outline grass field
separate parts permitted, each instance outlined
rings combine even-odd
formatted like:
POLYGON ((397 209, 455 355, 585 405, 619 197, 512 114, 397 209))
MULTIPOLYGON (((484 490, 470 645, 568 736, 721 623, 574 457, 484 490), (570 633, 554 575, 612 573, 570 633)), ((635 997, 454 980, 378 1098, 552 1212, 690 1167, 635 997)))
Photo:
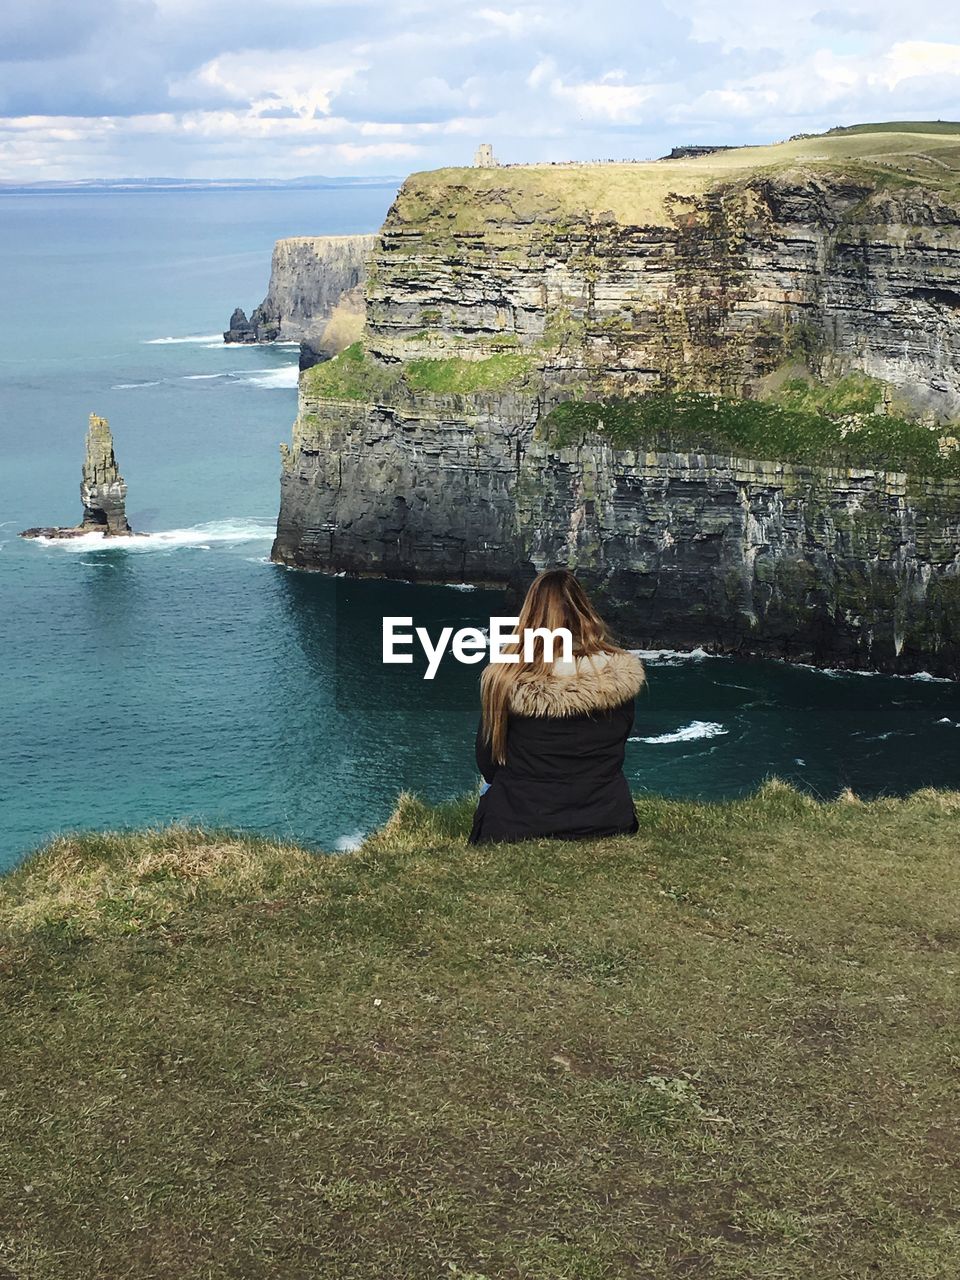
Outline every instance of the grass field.
POLYGON ((177 827, 136 834, 63 836, 0 883, 0 975, 4 1013, 0 1164, 0 1275, 6 1280, 139 1280, 149 1277, 599 1280, 610 1277, 764 1280, 942 1280, 960 1274, 960 793, 920 792, 905 800, 816 802, 774 781, 750 798, 717 806, 641 797, 639 836, 591 843, 466 848, 469 802, 433 811, 406 797, 388 826, 355 854, 318 856, 274 842, 177 827))
POLYGON ((609 211, 623 225, 662 225, 668 217, 668 202, 673 195, 700 196, 714 186, 750 177, 792 171, 842 174, 870 185, 919 183, 952 199, 960 198, 960 124, 947 122, 897 122, 863 126, 766 146, 740 147, 699 157, 633 163, 513 165, 499 168, 448 168, 412 174, 401 187, 396 206, 398 223, 434 224, 439 211, 444 211, 443 233, 479 231, 488 224, 535 218, 556 221, 609 211))

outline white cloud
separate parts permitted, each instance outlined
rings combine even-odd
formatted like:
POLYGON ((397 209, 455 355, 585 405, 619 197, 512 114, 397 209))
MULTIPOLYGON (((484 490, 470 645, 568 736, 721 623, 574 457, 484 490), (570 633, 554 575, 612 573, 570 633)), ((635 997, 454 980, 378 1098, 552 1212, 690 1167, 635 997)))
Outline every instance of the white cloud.
POLYGON ((367 163, 374 160, 389 160, 408 159, 417 155, 422 148, 408 143, 385 143, 369 144, 339 143, 323 148, 305 148, 297 149, 298 155, 317 154, 339 159, 354 167, 362 163, 367 163))
POLYGON ((869 77, 873 82, 877 80, 892 89, 908 78, 945 75, 960 78, 960 44, 919 41, 898 42, 890 50, 880 68, 869 77))
POLYGON ((540 18, 538 14, 520 10, 506 11, 489 8, 484 8, 477 11, 477 18, 489 24, 497 33, 516 39, 540 25, 540 18))
POLYGON ((624 71, 611 71, 597 81, 566 84, 558 77, 551 82, 551 91, 557 98, 566 99, 573 103, 577 112, 599 121, 618 122, 636 120, 639 116, 640 108, 654 97, 658 86, 621 83, 625 77, 624 71))
POLYGON ((898 42, 875 56, 841 55, 821 49, 785 68, 752 76, 737 83, 705 91, 687 103, 677 102, 668 111, 668 118, 675 121, 768 119, 778 115, 789 117, 847 109, 853 112, 862 103, 864 118, 902 118, 901 103, 892 95, 909 81, 923 92, 923 80, 955 79, 954 93, 960 92, 960 45, 914 41, 898 42))
POLYGON ((556 78, 556 65, 553 59, 548 56, 539 60, 531 70, 526 79, 527 86, 532 89, 538 89, 552 78, 556 78))
POLYGON ((70 27, 59 42, 43 40, 57 13, 70 17, 69 0, 39 0, 41 18, 15 22, 17 60, 3 63, 0 92, 0 176, 133 176, 159 172, 198 176, 292 176, 305 172, 398 172, 414 159, 419 167, 469 162, 477 141, 491 141, 503 160, 590 158, 610 155, 657 156, 679 141, 757 142, 864 119, 956 117, 960 114, 960 47, 950 5, 917 0, 793 0, 789 8, 757 0, 592 0, 490 0, 477 9, 464 0, 263 0, 94 0, 96 23, 70 27), (24 53, 47 45, 50 54, 24 62, 24 53))
MULTIPOLYGON (((903 11, 901 0, 870 0, 866 3, 842 2, 831 5, 830 0, 790 0, 789 6, 764 0, 726 0, 725 4, 713 0, 666 0, 671 8, 690 21, 692 39, 705 43, 715 43, 724 51, 739 49, 791 49, 798 52, 812 41, 823 40, 829 28, 816 18, 824 11, 831 11, 839 20, 847 13, 855 26, 863 27, 863 17, 869 18, 868 26, 888 27, 903 11)), ((934 8, 927 0, 916 0, 920 7, 934 8)), ((840 24, 834 23, 833 30, 838 30, 840 24)))
POLYGON ((308 50, 229 53, 210 60, 189 75, 175 80, 169 85, 172 98, 195 99, 207 95, 215 101, 231 100, 240 103, 249 103, 254 111, 287 107, 302 116, 331 113, 331 100, 365 67, 361 62, 325 66, 325 52, 322 48, 308 50))

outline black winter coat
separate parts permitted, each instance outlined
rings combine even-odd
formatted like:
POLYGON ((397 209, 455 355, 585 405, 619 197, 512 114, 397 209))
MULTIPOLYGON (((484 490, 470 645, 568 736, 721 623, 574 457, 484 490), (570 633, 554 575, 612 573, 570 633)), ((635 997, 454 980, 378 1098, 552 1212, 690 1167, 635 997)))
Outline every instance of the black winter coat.
POLYGON ((577 659, 573 664, 557 660, 540 674, 521 672, 512 690, 509 710, 505 765, 496 764, 479 728, 476 743, 476 760, 481 773, 490 786, 478 803, 469 842, 512 841, 541 837, 573 839, 635 832, 638 826, 630 790, 622 769, 626 741, 634 721, 634 699, 645 679, 641 661, 630 653, 612 653, 577 659))

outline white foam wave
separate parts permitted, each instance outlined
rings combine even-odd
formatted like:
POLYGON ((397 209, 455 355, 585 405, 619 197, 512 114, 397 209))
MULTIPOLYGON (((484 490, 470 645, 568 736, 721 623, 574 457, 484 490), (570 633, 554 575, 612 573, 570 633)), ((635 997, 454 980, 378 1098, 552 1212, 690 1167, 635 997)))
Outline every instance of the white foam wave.
POLYGON ((142 341, 147 345, 196 344, 225 345, 221 334, 208 334, 206 335, 166 336, 142 341), (214 341, 219 338, 219 342, 214 341))
POLYGON ((851 668, 833 668, 818 666, 817 664, 801 662, 783 658, 775 657, 770 660, 785 666, 813 672, 819 675, 833 678, 852 677, 871 677, 883 674, 875 670, 851 668))
POLYGON ((719 656, 710 654, 701 647, 689 651, 666 649, 636 649, 630 651, 645 661, 656 663, 662 665, 673 665, 685 661, 699 661, 719 656))
POLYGON ((257 371, 242 378, 242 380, 253 385, 268 389, 294 389, 298 386, 299 370, 298 365, 288 365, 266 371, 257 371))
POLYGON ((181 375, 181 380, 188 381, 221 379, 242 382, 269 389, 279 389, 296 388, 298 383, 299 369, 297 365, 249 369, 235 369, 211 373, 181 375))
POLYGON ((906 679, 927 682, 955 683, 950 677, 938 677, 924 671, 912 674, 883 672, 872 669, 822 667, 815 664, 798 662, 782 658, 771 658, 771 660, 787 666, 811 671, 819 675, 835 678, 855 677, 859 678, 885 676, 890 679, 906 679))
POLYGON ((460 591, 468 592, 475 591, 477 587, 473 584, 467 583, 445 583, 443 585, 450 589, 460 591))
POLYGON ((189 547, 210 550, 215 543, 226 545, 273 539, 275 529, 275 522, 266 518, 238 518, 206 522, 186 528, 159 531, 140 535, 105 538, 103 534, 95 532, 66 539, 39 537, 33 540, 37 543, 75 553, 120 549, 137 552, 169 551, 179 547, 189 547))
POLYGON ((349 852, 358 850, 362 845, 366 833, 360 830, 355 831, 355 832, 341 836, 334 842, 334 849, 339 852, 349 852))
POLYGON ((707 739, 727 734, 728 730, 724 728, 722 724, 715 722, 694 721, 689 724, 673 732, 660 735, 644 737, 630 737, 630 741, 657 745, 707 739))
POLYGON ((145 380, 145 381, 121 383, 112 385, 111 390, 124 389, 138 389, 160 385, 162 380, 145 380))

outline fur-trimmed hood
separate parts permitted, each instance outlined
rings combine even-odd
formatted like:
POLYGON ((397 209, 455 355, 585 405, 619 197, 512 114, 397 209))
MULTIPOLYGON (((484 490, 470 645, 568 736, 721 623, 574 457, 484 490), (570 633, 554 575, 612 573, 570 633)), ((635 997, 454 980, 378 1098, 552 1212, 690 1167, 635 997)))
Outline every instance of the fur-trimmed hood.
POLYGON ((540 673, 520 672, 511 690, 509 710, 517 715, 557 717, 587 714, 616 707, 634 697, 645 682, 644 668, 639 658, 627 652, 601 653, 585 657, 580 657, 571 662, 559 660, 549 665, 540 673))

